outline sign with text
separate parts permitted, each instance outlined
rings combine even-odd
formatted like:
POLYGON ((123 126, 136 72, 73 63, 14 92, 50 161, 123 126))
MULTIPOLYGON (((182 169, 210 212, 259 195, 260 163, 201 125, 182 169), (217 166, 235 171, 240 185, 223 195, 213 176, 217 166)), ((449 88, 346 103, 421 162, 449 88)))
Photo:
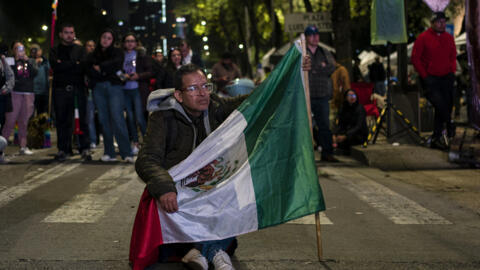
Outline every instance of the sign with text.
POLYGON ((285 15, 285 31, 289 33, 294 33, 303 32, 308 25, 314 25, 318 28, 320 32, 332 32, 332 25, 331 14, 328 12, 319 12, 317 13, 294 13, 285 15))

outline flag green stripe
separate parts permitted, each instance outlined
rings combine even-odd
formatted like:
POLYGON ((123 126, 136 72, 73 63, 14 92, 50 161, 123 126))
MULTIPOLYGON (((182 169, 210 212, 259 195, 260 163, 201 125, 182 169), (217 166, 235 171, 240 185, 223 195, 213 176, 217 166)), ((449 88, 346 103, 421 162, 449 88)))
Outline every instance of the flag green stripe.
POLYGON ((313 152, 300 70, 301 61, 301 55, 296 48, 292 47, 269 77, 242 105, 238 110, 243 114, 248 124, 244 132, 256 200, 259 228, 275 225, 309 214, 325 209, 322 192, 318 182, 313 152))

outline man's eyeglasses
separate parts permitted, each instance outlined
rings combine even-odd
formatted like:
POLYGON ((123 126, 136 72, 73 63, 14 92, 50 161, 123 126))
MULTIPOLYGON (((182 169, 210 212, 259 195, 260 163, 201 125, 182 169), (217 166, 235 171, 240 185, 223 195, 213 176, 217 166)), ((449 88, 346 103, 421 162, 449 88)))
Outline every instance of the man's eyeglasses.
POLYGON ((213 84, 211 83, 205 83, 205 84, 198 86, 200 85, 191 85, 183 89, 186 91, 186 92, 192 95, 199 95, 201 90, 209 93, 213 90, 213 84))
POLYGON ((347 96, 352 97, 356 97, 356 94, 347 94, 347 96))

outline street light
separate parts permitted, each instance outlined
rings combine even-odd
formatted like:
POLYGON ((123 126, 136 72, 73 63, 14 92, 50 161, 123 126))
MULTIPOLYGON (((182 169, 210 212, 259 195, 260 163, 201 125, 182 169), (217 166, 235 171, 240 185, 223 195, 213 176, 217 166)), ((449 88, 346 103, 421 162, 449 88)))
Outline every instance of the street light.
POLYGON ((239 44, 238 48, 239 46, 239 49, 243 49, 244 47, 244 45, 243 44, 239 44))
POLYGON ((206 36, 205 36, 201 39, 205 42, 207 42, 208 41, 208 37, 206 36))
POLYGON ((204 20, 202 20, 201 23, 202 26, 205 26, 206 25, 206 21, 204 20))
POLYGON ((208 51, 209 50, 209 46, 208 45, 204 45, 203 49, 204 47, 204 50, 208 51))
POLYGON ((41 26, 41 28, 43 31, 47 31, 48 30, 48 26, 44 24, 44 25, 41 26))
POLYGON ((107 15, 107 11, 104 9, 102 9, 101 12, 102 15, 105 16, 107 15))

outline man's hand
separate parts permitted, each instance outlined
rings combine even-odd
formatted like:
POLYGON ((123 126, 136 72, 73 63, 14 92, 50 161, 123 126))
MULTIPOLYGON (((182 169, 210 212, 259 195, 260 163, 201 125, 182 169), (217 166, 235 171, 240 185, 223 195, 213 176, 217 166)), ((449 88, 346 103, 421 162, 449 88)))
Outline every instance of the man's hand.
POLYGON ((177 196, 175 192, 169 192, 159 197, 161 198, 159 198, 161 208, 168 213, 172 213, 178 211, 177 196))
POLYGON ((309 55, 307 55, 303 57, 302 66, 303 71, 310 71, 311 69, 311 59, 309 55))
POLYGON ((93 65, 93 68, 98 72, 102 72, 100 70, 100 66, 98 65, 93 65))

